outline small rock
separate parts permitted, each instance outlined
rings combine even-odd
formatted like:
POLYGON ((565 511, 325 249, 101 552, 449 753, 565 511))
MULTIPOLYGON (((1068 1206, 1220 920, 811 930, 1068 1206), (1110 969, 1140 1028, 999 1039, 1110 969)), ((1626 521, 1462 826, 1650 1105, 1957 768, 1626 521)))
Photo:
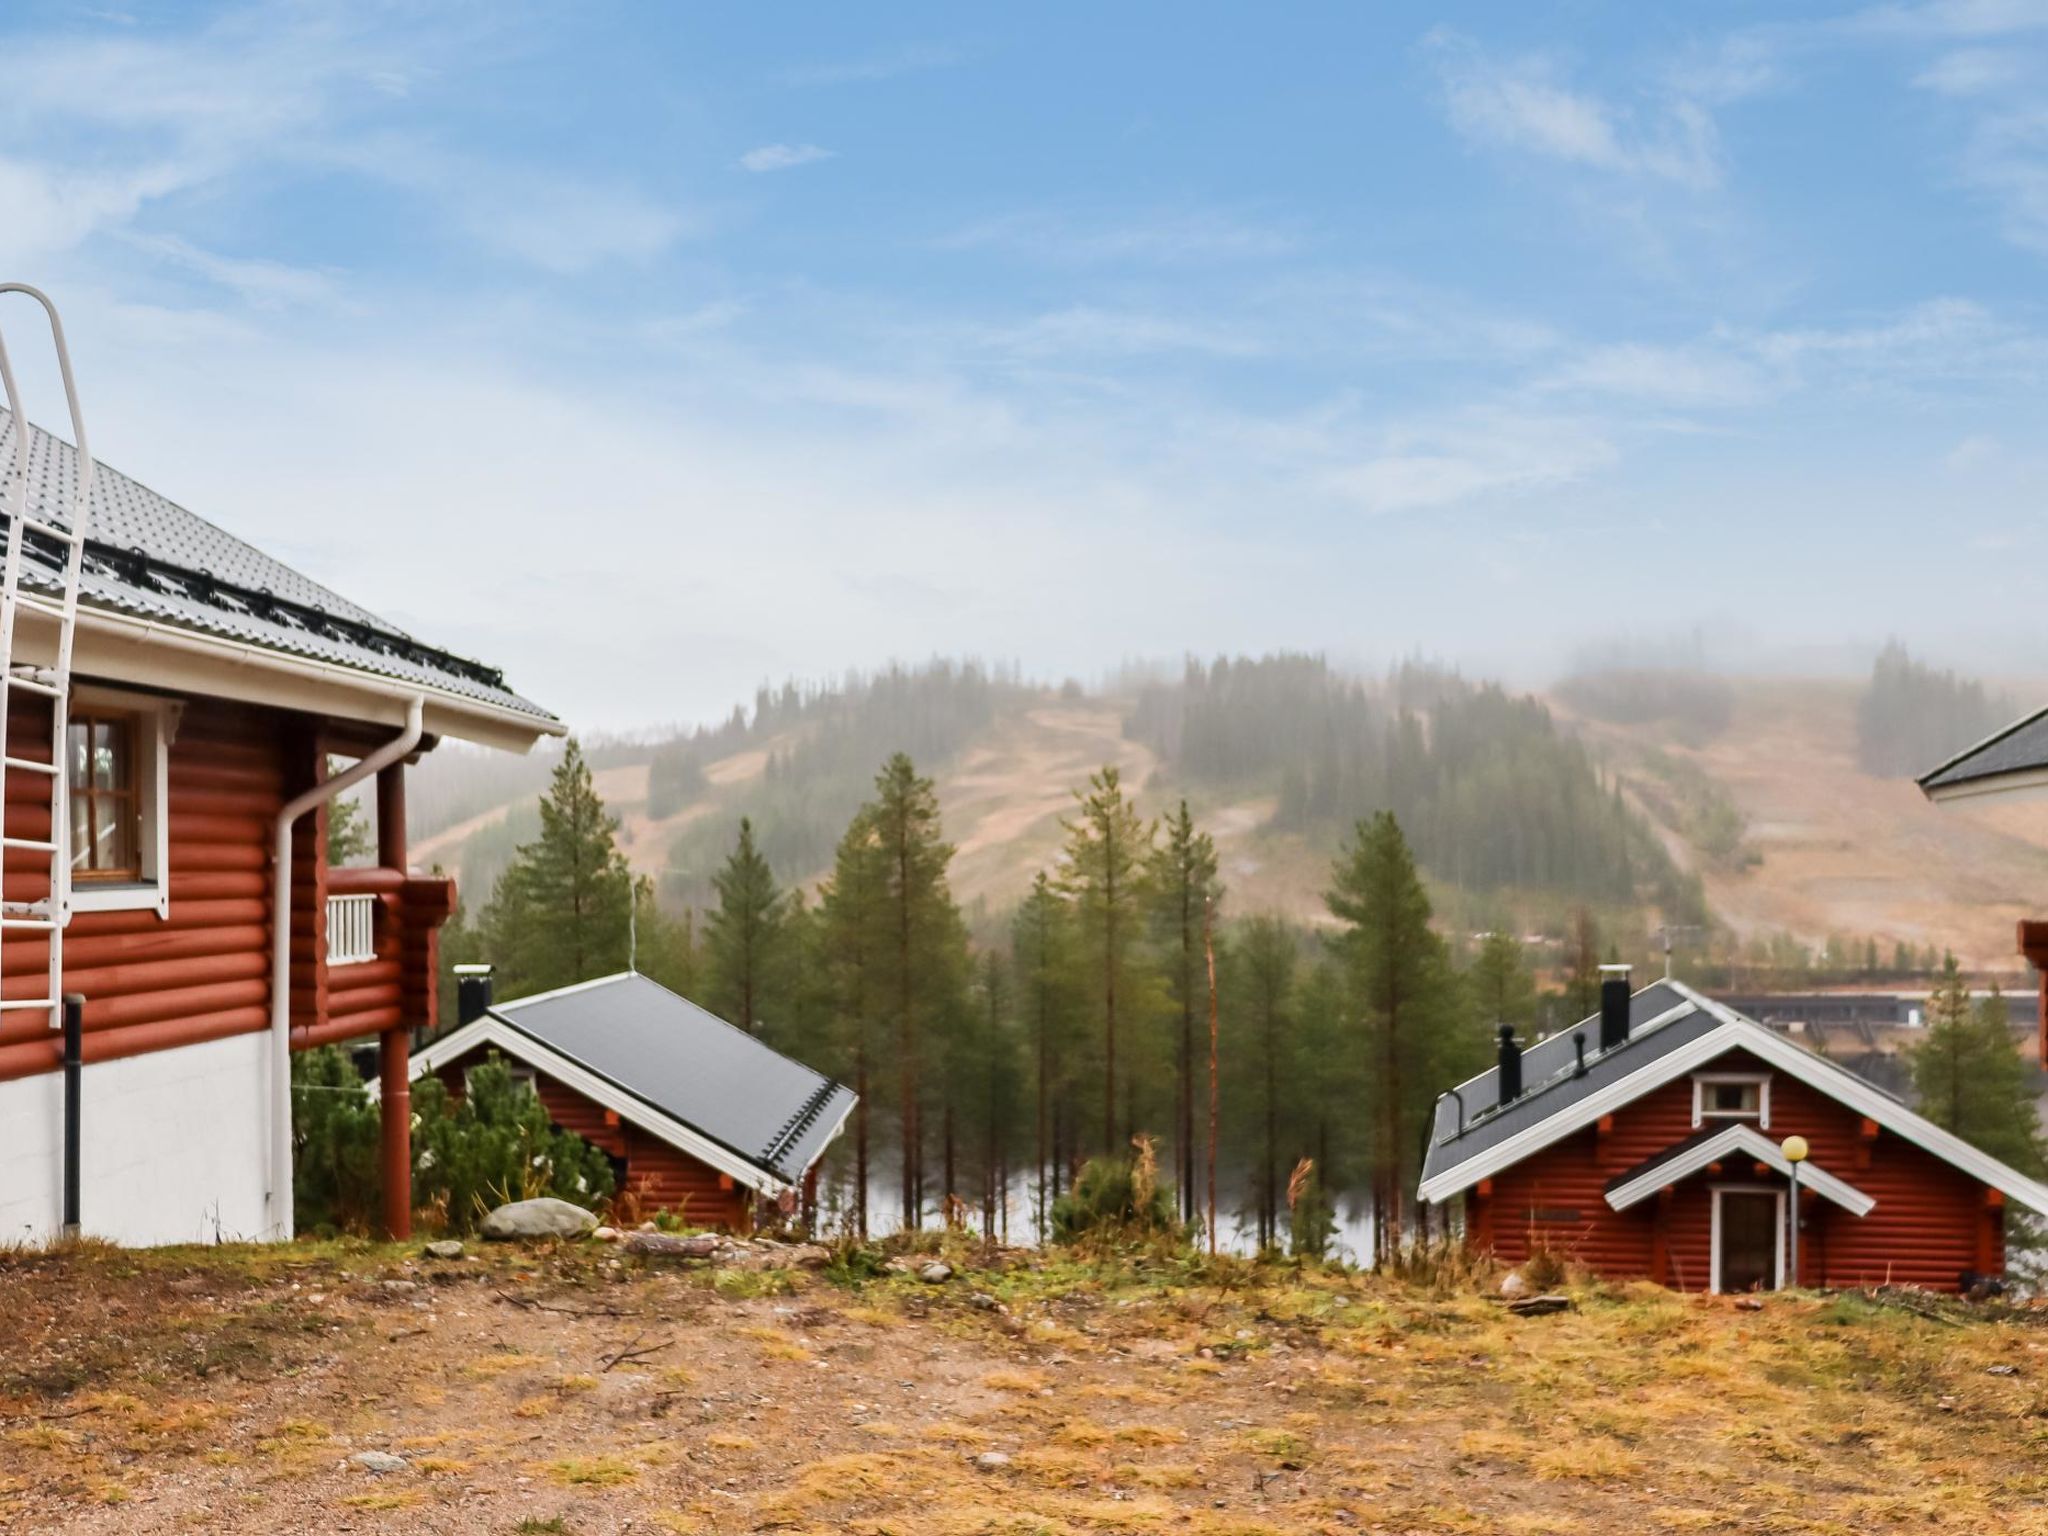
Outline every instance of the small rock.
POLYGON ((1506 1299, 1516 1299, 1528 1294, 1529 1288, 1528 1284, 1519 1271, 1510 1270, 1502 1279, 1499 1286, 1499 1295, 1506 1299))
POLYGON ((525 1238, 580 1237, 589 1233, 597 1224, 590 1211, 551 1196, 500 1205, 486 1216, 480 1226, 481 1236, 491 1240, 511 1240, 525 1238))
POLYGON ((350 1462, 375 1475, 386 1475, 410 1470, 410 1463, 403 1457, 392 1453, 375 1450, 364 1450, 349 1457, 350 1462))
POLYGON ((424 1250, 425 1255, 436 1260, 452 1261, 464 1258, 464 1246, 459 1240, 444 1239, 428 1243, 424 1250))
POLYGON ((974 1457, 974 1465, 979 1469, 985 1471, 997 1471, 1008 1467, 1011 1462, 1010 1456, 999 1451, 985 1451, 974 1457))
POLYGON ((621 1235, 618 1229, 609 1225, 600 1225, 590 1232, 591 1239, 602 1242, 614 1242, 619 1240, 621 1235))
POLYGON ((2010 1364, 1999 1364, 1988 1367, 1986 1373, 1994 1376, 2007 1377, 2016 1377, 2021 1373, 2018 1366, 2010 1364))
POLYGON ((941 1261, 934 1261, 924 1265, 919 1271, 919 1278, 926 1284, 942 1284, 951 1279, 954 1272, 951 1266, 941 1261))
POLYGON ((1765 1305, 1761 1298, 1753 1296, 1744 1296, 1738 1298, 1734 1304, 1738 1310, 1760 1312, 1764 1310, 1765 1305))
POLYGON ((968 1298, 969 1305, 984 1311, 1000 1312, 1004 1310, 999 1300, 990 1294, 983 1292, 973 1292, 968 1298))

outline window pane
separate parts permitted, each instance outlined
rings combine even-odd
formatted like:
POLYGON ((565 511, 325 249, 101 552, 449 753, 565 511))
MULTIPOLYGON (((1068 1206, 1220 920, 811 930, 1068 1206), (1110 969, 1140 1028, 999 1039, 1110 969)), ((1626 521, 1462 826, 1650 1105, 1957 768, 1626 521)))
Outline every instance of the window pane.
POLYGON ((131 777, 128 771, 128 729, 125 721, 94 721, 93 726, 93 788, 98 789, 125 789, 130 786, 131 777))
POLYGON ((122 798, 98 795, 95 799, 95 831, 97 845, 92 867, 101 870, 124 870, 136 867, 133 852, 133 819, 127 804, 122 798))
POLYGON ((90 726, 84 722, 72 722, 67 729, 70 748, 69 779, 71 784, 83 788, 87 783, 88 750, 87 745, 90 726))
MULTIPOLYGON (((92 843, 90 832, 90 795, 82 789, 74 789, 70 796, 70 807, 72 866, 74 870, 91 868, 92 843)), ((82 736, 81 728, 74 728, 74 736, 82 736)), ((83 757, 82 745, 78 754, 83 757)))

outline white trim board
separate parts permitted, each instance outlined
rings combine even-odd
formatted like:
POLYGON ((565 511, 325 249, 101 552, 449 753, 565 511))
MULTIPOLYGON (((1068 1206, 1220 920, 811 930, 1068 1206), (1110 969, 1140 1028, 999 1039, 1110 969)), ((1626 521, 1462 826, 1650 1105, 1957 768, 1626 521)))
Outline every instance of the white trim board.
POLYGON ((1889 1095, 1845 1069, 1783 1039, 1763 1025, 1678 982, 1661 982, 1719 1021, 1721 1026, 1532 1126, 1419 1184, 1418 1197, 1431 1203, 1446 1200, 1655 1089, 1703 1067, 1730 1050, 1743 1049, 2003 1194, 2037 1214, 2048 1216, 2048 1189, 1923 1118, 1889 1095))
POLYGON ((1767 1131, 1770 1126, 1771 1074, 1753 1071, 1723 1071, 1719 1072, 1701 1072, 1693 1074, 1693 1095, 1692 1124, 1695 1129, 1702 1129, 1707 1119, 1753 1121, 1767 1131), (1703 1089, 1709 1085, 1738 1084, 1759 1086, 1759 1109, 1757 1114, 1722 1112, 1711 1112, 1706 1109, 1703 1089))
POLYGON ((412 1055, 411 1075, 414 1079, 432 1072, 479 1046, 490 1045, 543 1073, 681 1151, 772 1199, 796 1186, 769 1173, 678 1120, 647 1105, 599 1075, 491 1014, 486 1014, 412 1055))
POLYGON ((1784 1191, 1751 1185, 1714 1185, 1711 1191, 1709 1289, 1712 1294, 1722 1294, 1721 1258, 1722 1205, 1724 1196, 1731 1194, 1751 1198, 1769 1195, 1773 1197, 1775 1214, 1774 1275, 1773 1290, 1784 1289, 1786 1282, 1786 1200, 1784 1191))
MULTIPOLYGON (((1736 1123, 1679 1156, 1608 1192, 1606 1202, 1616 1211, 1627 1209, 1662 1189, 1733 1155, 1761 1162, 1789 1180, 1793 1169, 1778 1147, 1749 1123, 1736 1123)), ((1809 1162, 1800 1168, 1800 1185, 1861 1218, 1876 1206, 1875 1198, 1809 1162)))

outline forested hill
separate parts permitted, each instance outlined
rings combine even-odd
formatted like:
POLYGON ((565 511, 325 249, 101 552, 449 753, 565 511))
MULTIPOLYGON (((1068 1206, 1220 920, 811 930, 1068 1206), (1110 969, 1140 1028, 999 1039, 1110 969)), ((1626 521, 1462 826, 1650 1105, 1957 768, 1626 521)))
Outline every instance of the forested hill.
MULTIPOLYGON (((1179 677, 1132 678, 1091 693, 1072 681, 1055 689, 973 663, 941 661, 822 686, 764 689, 720 724, 651 743, 591 742, 599 791, 622 821, 622 838, 636 867, 656 876, 669 903, 701 906, 741 816, 752 818, 760 847, 780 877, 795 883, 818 877, 886 755, 902 749, 937 779, 962 898, 992 913, 1007 909, 1055 854, 1073 790, 1103 763, 1117 763, 1148 814, 1166 811, 1184 795, 1217 837, 1235 904, 1316 916, 1330 859, 1358 818, 1391 807, 1409 830, 1426 872, 1447 896, 1471 895, 1473 912, 1507 910, 1546 921, 1576 902, 1673 910, 1694 921, 1699 899, 1652 830, 1576 737, 1560 729, 1542 701, 1416 664, 1371 679, 1348 676, 1316 657, 1285 655, 1189 665, 1179 677)), ((462 873, 465 891, 478 898, 534 826, 531 807, 552 759, 518 763, 445 749, 428 760, 413 798, 415 847, 462 873)))

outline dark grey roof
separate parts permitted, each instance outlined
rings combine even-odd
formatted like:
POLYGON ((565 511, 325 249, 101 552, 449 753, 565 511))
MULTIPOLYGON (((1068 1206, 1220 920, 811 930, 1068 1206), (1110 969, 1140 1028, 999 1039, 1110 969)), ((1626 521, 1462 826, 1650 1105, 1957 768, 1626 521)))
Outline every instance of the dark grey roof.
POLYGON ((491 1011, 499 1020, 602 1077, 633 1098, 699 1132, 751 1164, 786 1182, 797 1182, 832 1137, 855 1098, 851 1090, 787 1056, 646 977, 630 974, 497 1005, 491 1011))
POLYGON ((1924 792, 1933 793, 1997 779, 2009 775, 2048 768, 2048 708, 2020 720, 1927 773, 1917 781, 1924 792))
POLYGON ((1506 1106, 1497 1106, 1497 1068, 1488 1070, 1439 1099, 1423 1168, 1423 1179, 1432 1179, 1565 1110, 1599 1090, 1720 1027, 1722 1020, 1661 982, 1632 995, 1630 1007, 1631 1036, 1623 1045, 1604 1053, 1597 1049, 1599 1021, 1596 1016, 1530 1047, 1523 1055, 1524 1094, 1506 1106), (1583 1033, 1586 1043, 1586 1071, 1578 1074, 1573 1033, 1583 1033), (1672 1016, 1651 1028, 1651 1022, 1667 1014, 1672 1016))
MULTIPOLYGON (((100 463, 94 478, 80 597, 82 605, 142 617, 284 653, 423 685, 551 722, 553 715, 510 690, 496 669, 427 645, 146 487, 100 463)), ((27 506, 30 516, 65 527, 79 469, 73 446, 30 424, 27 506)), ((61 565, 62 545, 30 535, 22 577, 29 586, 51 589, 61 565)), ((0 407, 0 489, 10 484, 14 473, 13 417, 0 407)))
POLYGON ((1611 1178, 1604 1187, 1604 1191, 1609 1193, 1683 1157, 1701 1144, 1725 1133, 1731 1124, 1742 1123, 1723 1120, 1712 1120, 1690 1135, 1676 1142, 1611 1178))

